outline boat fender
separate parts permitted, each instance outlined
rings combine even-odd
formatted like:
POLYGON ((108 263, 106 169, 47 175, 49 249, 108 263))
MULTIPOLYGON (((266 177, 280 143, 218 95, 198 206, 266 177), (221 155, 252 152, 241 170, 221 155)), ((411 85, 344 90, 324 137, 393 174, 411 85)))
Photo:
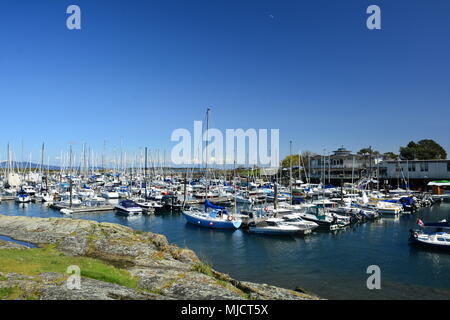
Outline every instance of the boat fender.
POLYGON ((266 208, 265 206, 264 211, 267 213, 269 211, 267 206, 266 208))
POLYGON ((228 216, 227 219, 229 221, 233 221, 234 219, 234 217, 230 216, 228 216))

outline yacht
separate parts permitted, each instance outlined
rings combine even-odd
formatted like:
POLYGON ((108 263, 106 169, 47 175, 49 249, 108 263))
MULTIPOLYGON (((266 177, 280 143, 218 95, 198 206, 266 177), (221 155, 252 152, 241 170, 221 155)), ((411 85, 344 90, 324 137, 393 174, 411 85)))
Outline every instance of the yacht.
POLYGON ((306 234, 311 232, 311 229, 307 228, 301 228, 301 227, 286 223, 285 219, 277 218, 271 218, 259 223, 249 225, 248 231, 252 233, 264 234, 271 235, 287 235, 306 234))
POLYGON ((300 215, 298 214, 289 214, 281 217, 281 219, 283 219, 286 224, 296 226, 304 229, 308 229, 313 230, 320 226, 315 222, 309 221, 302 219, 300 215))
POLYGON ((115 207, 115 209, 120 212, 128 215, 132 215, 141 214, 143 211, 142 207, 141 207, 135 202, 131 200, 121 200, 115 207))
POLYGON ((109 189, 102 191, 101 196, 106 199, 119 199, 119 194, 116 190, 112 189, 109 189))
POLYGON ((26 192, 22 190, 20 190, 16 195, 15 201, 19 203, 27 203, 31 201, 31 199, 30 195, 26 192))

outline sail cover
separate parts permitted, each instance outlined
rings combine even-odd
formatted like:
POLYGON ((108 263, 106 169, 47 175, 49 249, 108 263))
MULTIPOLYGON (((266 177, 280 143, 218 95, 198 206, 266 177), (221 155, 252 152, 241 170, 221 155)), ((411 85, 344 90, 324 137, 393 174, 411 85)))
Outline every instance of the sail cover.
POLYGON ((206 199, 205 202, 205 207, 207 208, 220 209, 224 209, 224 207, 218 206, 213 204, 206 199))

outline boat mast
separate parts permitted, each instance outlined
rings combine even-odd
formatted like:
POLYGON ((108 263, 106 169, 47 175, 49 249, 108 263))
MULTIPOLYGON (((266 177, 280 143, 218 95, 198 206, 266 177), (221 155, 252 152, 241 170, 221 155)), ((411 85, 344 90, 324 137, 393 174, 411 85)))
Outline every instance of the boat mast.
POLYGON ((72 206, 72 173, 71 171, 72 167, 72 146, 70 146, 69 164, 69 185, 70 203, 70 209, 72 206))
POLYGON ((290 162, 290 177, 289 179, 290 193, 291 206, 293 203, 292 186, 292 141, 290 141, 290 158, 289 156, 290 162))
POLYGON ((145 149, 145 157, 144 172, 144 176, 145 192, 145 199, 147 199, 147 166, 148 154, 148 150, 146 146, 145 149))
POLYGON ((207 187, 206 185, 205 203, 207 201, 209 189, 208 172, 208 134, 209 124, 210 108, 207 108, 206 121, 206 135, 205 154, 205 175, 207 187))

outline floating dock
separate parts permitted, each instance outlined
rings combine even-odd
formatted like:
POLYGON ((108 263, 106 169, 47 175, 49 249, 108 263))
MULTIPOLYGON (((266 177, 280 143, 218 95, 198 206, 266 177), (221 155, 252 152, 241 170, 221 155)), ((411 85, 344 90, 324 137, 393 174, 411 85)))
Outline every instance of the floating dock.
POLYGON ((86 206, 74 207, 70 208, 70 207, 58 204, 51 204, 49 207, 56 210, 60 211, 62 209, 68 209, 72 211, 72 213, 78 213, 97 212, 112 211, 114 210, 114 206, 109 205, 99 206, 86 206))

